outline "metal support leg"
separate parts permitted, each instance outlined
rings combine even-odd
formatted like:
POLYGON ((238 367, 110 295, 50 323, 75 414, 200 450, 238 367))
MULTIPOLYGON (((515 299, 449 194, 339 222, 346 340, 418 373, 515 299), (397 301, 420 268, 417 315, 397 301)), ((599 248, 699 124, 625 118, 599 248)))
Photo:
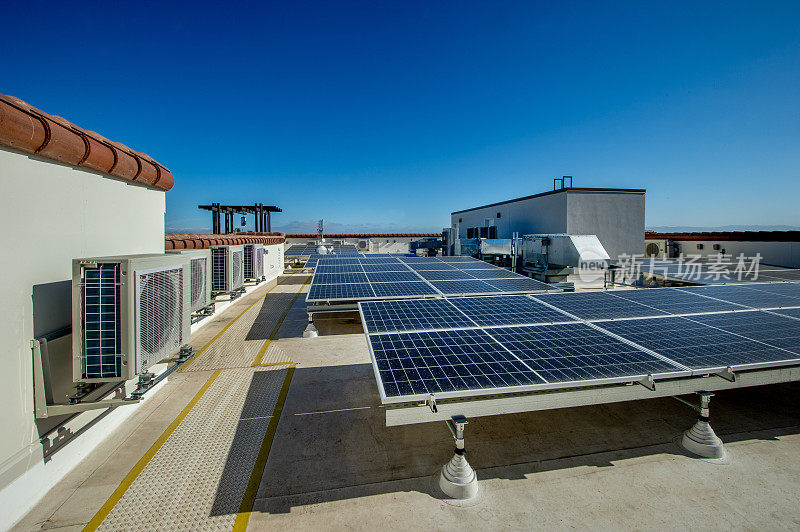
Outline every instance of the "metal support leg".
POLYGON ((439 478, 439 487, 447 496, 453 499, 464 500, 472 499, 478 495, 479 487, 475 471, 467 461, 464 438, 464 429, 469 420, 463 416, 454 416, 446 422, 455 442, 455 448, 454 455, 448 463, 443 466, 439 478))
POLYGON ((313 322, 313 316, 309 312, 308 317, 308 324, 306 328, 303 333, 303 338, 313 338, 318 337, 319 333, 313 322))
POLYGON ((704 458, 717 459, 726 459, 726 453, 723 443, 710 426, 709 421, 710 410, 709 406, 711 397, 715 394, 711 392, 699 392, 700 398, 700 406, 698 419, 695 425, 685 432, 682 439, 682 446, 692 453, 704 458))

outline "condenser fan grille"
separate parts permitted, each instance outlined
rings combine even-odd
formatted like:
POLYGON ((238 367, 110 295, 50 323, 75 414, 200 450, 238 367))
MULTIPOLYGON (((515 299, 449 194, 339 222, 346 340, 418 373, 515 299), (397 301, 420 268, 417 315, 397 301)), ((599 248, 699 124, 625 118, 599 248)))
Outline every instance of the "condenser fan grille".
POLYGON ((137 298, 138 318, 137 329, 139 361, 137 372, 143 371, 178 350, 183 343, 182 330, 183 290, 183 268, 178 267, 147 273, 137 273, 137 298))
POLYGON ((190 263, 191 267, 191 310, 194 312, 198 311, 204 307, 206 302, 207 284, 207 277, 208 259, 204 257, 191 259, 190 263))
POLYGON ((659 248, 658 244, 651 242, 646 247, 646 255, 649 257, 657 257, 659 254, 659 248))
POLYGON ((254 271, 254 246, 250 245, 246 245, 244 248, 244 254, 243 258, 244 268, 244 277, 248 278, 252 278, 255 276, 254 271))
POLYGON ((88 268, 83 270, 81 282, 82 334, 84 359, 83 364, 83 378, 101 378, 119 377, 121 373, 121 340, 120 264, 116 263, 101 263, 95 268, 88 268))
POLYGON ((212 290, 221 292, 228 290, 226 279, 227 266, 226 263, 226 248, 211 248, 212 258, 212 290))

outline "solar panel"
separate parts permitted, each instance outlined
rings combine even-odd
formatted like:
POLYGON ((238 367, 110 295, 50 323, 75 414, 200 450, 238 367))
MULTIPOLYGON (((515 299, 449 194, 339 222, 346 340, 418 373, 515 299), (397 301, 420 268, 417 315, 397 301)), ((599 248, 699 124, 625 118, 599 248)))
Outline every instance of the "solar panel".
POLYGON ((422 299, 415 300, 377 301, 364 302, 360 304, 364 327, 366 333, 420 331, 434 329, 441 329, 473 327, 474 323, 455 307, 447 299, 422 299))
POLYGON ((369 336, 370 344, 378 373, 383 396, 389 398, 402 396, 426 398, 433 393, 446 397, 448 392, 457 392, 503 388, 513 391, 514 387, 543 383, 544 381, 484 332, 476 329, 462 330, 375 334, 369 336))
POLYGON ((473 258, 465 256, 444 256, 440 257, 437 257, 437 259, 443 262, 473 262, 477 260, 473 258))
POLYGON ((761 311, 754 312, 715 314, 691 317, 692 319, 706 325, 745 337, 766 344, 800 354, 800 323, 792 318, 761 311))
POLYGON ((768 283, 748 285, 750 289, 788 296, 798 298, 800 298, 800 283, 787 282, 789 283, 768 283))
POLYGON ((490 329, 489 333, 548 382, 571 383, 604 379, 632 379, 643 378, 651 374, 655 375, 674 372, 681 368, 669 362, 636 348, 586 324, 576 323, 490 329))
POLYGON ((759 274, 759 280, 763 279, 766 281, 780 280, 783 281, 796 281, 800 280, 800 271, 796 270, 788 270, 784 271, 766 271, 759 274))
POLYGON ((410 268, 416 271, 432 270, 453 271, 457 271, 453 266, 445 263, 439 262, 406 262, 406 265, 410 268))
POLYGON ((474 280, 448 281, 430 281, 431 284, 444 295, 454 295, 467 294, 484 293, 489 294, 502 292, 502 290, 496 288, 482 281, 476 279, 474 280))
POLYGON ((316 272, 313 281, 318 284, 330 284, 353 283, 367 283, 368 281, 367 275, 363 273, 351 272, 353 273, 322 273, 316 272))
POLYGON ((773 311, 773 312, 781 315, 788 316, 793 318, 800 319, 800 309, 796 308, 794 309, 784 309, 773 311))
POLYGON ((355 258, 332 258, 325 256, 318 259, 319 265, 359 265, 361 264, 359 260, 355 258))
POLYGON ((481 269, 459 270, 465 273, 467 273, 473 277, 486 280, 502 278, 516 278, 520 277, 516 274, 507 270, 499 268, 493 268, 491 269, 481 269))
POLYGON ((552 288, 545 283, 532 279, 520 276, 519 277, 503 279, 488 279, 483 281, 503 292, 524 291, 539 291, 548 290, 552 288))
POLYGON ((581 319, 588 320, 595 320, 653 316, 666 314, 665 312, 631 301, 614 297, 608 292, 579 292, 575 293, 545 294, 535 296, 537 300, 554 306, 581 319))
POLYGON ((743 307, 730 303, 715 300, 672 288, 652 289, 626 290, 615 290, 608 293, 612 296, 632 301, 658 309, 671 314, 681 314, 741 310, 743 307))
POLYGON ((479 260, 475 260, 468 262, 459 262, 447 263, 454 267, 463 270, 485 269, 494 270, 500 270, 509 271, 479 260))
POLYGON ((673 317, 614 321, 598 323, 600 327, 688 367, 698 371, 717 371, 730 367, 736 368, 743 365, 772 363, 797 357, 786 351, 698 323, 698 318, 715 316, 750 315, 752 320, 752 311, 742 313, 699 316, 689 318, 673 317))
POLYGON ((363 268, 359 265, 318 265, 315 270, 315 273, 363 273, 363 268))
POLYGON ((679 290, 694 294, 698 294, 753 308, 768 308, 791 307, 800 306, 800 298, 796 298, 780 294, 754 289, 749 285, 719 285, 699 287, 681 288, 679 290))
POLYGON ((375 264, 362 262, 362 268, 367 272, 387 272, 391 271, 402 272, 407 272, 410 270, 403 264, 398 262, 390 263, 381 263, 375 264))
POLYGON ((330 300, 352 300, 376 297, 370 285, 365 282, 360 284, 312 284, 308 292, 307 300, 315 300, 319 301, 330 300))
POLYGON ((376 297, 416 297, 428 295, 437 295, 436 290, 425 282, 419 281, 417 282, 374 283, 371 284, 376 297))
POLYGON ((476 278, 465 272, 449 269, 451 270, 415 270, 418 275, 428 280, 473 280, 476 278))
POLYGON ((370 283, 387 282, 398 282, 415 281, 419 282, 420 278, 413 272, 405 270, 407 271, 385 272, 367 272, 366 276, 370 283))
POLYGON ((521 295, 513 295, 511 296, 491 296, 455 298, 447 300, 461 311, 479 326, 494 326, 561 322, 574 320, 562 313, 552 309, 527 296, 521 295))

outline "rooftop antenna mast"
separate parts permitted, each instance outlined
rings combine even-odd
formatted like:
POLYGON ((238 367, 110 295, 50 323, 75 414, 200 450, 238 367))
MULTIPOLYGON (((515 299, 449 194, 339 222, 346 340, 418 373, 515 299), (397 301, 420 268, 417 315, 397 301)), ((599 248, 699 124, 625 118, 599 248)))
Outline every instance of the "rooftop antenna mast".
POLYGON ((317 224, 317 232, 319 244, 324 242, 323 227, 323 221, 324 220, 320 219, 317 224))

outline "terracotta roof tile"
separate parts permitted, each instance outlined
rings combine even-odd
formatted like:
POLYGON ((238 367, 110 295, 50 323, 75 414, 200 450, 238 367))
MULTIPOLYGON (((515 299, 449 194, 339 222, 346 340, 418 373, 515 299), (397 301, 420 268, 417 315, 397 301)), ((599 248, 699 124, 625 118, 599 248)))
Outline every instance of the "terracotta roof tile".
POLYGON ((166 191, 171 189, 174 184, 174 178, 169 170, 148 156, 135 151, 121 143, 111 141, 96 133, 79 127, 60 116, 48 114, 15 97, 0 94, 0 145, 73 166, 85 168, 166 191))

